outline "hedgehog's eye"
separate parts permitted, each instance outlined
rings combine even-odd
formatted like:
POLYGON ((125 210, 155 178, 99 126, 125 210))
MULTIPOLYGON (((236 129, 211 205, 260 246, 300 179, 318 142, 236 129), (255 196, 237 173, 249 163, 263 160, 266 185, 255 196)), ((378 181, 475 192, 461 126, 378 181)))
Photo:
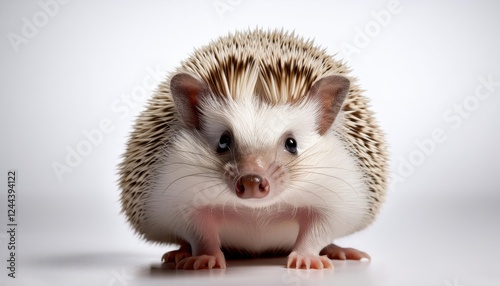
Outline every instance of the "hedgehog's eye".
POLYGON ((285 146, 286 150, 293 154, 296 154, 297 152, 297 143, 295 139, 290 137, 288 137, 285 142, 285 146))
POLYGON ((218 143, 217 151, 218 153, 222 153, 228 151, 230 147, 231 141, 231 137, 229 133, 228 132, 224 132, 221 136, 218 143))

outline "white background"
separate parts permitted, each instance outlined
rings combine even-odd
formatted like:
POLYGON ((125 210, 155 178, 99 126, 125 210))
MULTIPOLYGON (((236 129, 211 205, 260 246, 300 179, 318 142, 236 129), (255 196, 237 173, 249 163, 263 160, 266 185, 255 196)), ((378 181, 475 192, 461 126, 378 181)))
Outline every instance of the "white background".
POLYGON ((498 267, 500 232, 500 28, 499 5, 494 1, 418 1, 318 1, 249 1, 245 0, 167 1, 69 1, 65 4, 48 0, 36 1, 1 1, 0 8, 0 174, 0 285, 147 285, 207 284, 292 285, 498 285, 500 278, 498 267), (342 245, 366 250, 374 259, 370 262, 335 262, 335 271, 297 271, 283 269, 284 259, 232 262, 226 271, 175 272, 158 269, 160 257, 169 247, 151 245, 137 239, 120 213, 117 168, 133 123, 160 79, 173 69, 197 47, 231 31, 257 27, 292 30, 324 47, 338 59, 346 60, 370 101, 390 145, 393 183, 381 215, 368 229, 338 241, 342 245), (17 170, 17 279, 7 278, 7 172, 10 168, 17 170), (55 162, 67 165, 68 151, 88 141, 83 133, 97 129, 103 120, 113 125, 82 159, 58 178, 53 168, 55 162), (489 89, 481 85, 481 78, 495 82, 489 89), (477 91, 490 97, 479 100, 477 91), (454 110, 465 105, 463 114, 454 110), (437 131, 440 141, 432 137, 437 131))

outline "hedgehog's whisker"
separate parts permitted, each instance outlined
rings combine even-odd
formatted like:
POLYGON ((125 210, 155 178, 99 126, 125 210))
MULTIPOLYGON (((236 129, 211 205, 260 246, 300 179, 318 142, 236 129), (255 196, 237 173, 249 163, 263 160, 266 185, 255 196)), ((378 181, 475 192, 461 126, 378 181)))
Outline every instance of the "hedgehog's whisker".
MULTIPOLYGON (((302 182, 318 186, 325 189, 326 190, 334 194, 339 197, 343 202, 344 199, 338 193, 331 189, 325 186, 311 181, 301 180, 300 181, 296 180, 291 180, 292 182, 294 181, 298 182, 302 182)), ((319 195, 315 194, 315 193, 304 188, 301 189, 304 189, 302 190, 315 195, 319 197, 319 195)), ((295 186, 293 187, 297 188, 299 187, 295 186)), ((324 200, 322 197, 321 199, 324 201, 324 200)))
MULTIPOLYGON (((202 181, 188 187, 182 190, 181 192, 187 191, 188 190, 194 188, 199 185, 202 184, 209 182, 210 182, 210 180, 208 181, 202 181)), ((225 184, 223 183, 217 183, 219 184, 215 184, 207 187, 208 188, 215 186, 225 184)), ((217 177, 215 176, 210 178, 214 179, 216 179, 212 181, 216 181, 217 177)))
MULTIPOLYGON (((220 165, 222 163, 221 161, 217 159, 202 153, 196 152, 194 151, 180 150, 175 151, 179 153, 184 153, 198 156, 199 157, 210 160, 211 161, 216 165, 220 165)), ((163 149, 163 152, 167 155, 169 155, 169 151, 167 151, 168 147, 164 141, 163 144, 166 148, 163 149)))
POLYGON ((229 187, 226 185, 228 184, 222 183, 218 185, 225 185, 225 188, 222 189, 216 197, 217 198, 219 198, 220 195, 227 191, 229 191, 229 187))
MULTIPOLYGON (((195 193, 195 196, 201 193, 202 192, 206 191, 206 190, 220 185, 224 185, 224 183, 218 182, 215 184, 213 184, 199 190, 195 193)), ((222 192, 222 191, 216 196, 214 197, 218 198, 219 197, 222 192)), ((214 181, 216 181, 215 179, 214 181)))
MULTIPOLYGON (((308 188, 295 186, 293 188, 297 189, 297 190, 311 194, 317 197, 327 206, 327 202, 324 199, 324 198, 314 192, 307 189, 308 188)), ((295 209, 294 212, 294 216, 297 215, 298 209, 295 209)), ((330 190, 326 188, 327 190, 332 191, 330 190)))
POLYGON ((351 169, 334 166, 323 166, 305 165, 301 165, 301 167, 305 167, 311 169, 327 169, 340 170, 350 172, 358 172, 358 170, 353 170, 351 169))
POLYGON ((315 172, 305 169, 302 170, 291 170, 291 173, 300 174, 314 174, 326 176, 331 178, 336 179, 341 181, 351 188, 356 194, 358 197, 359 195, 354 187, 349 183, 345 180, 339 177, 329 174, 319 172, 315 172))
MULTIPOLYGON (((355 193, 358 198, 359 196, 359 195, 355 187, 354 187, 348 182, 340 177, 329 174, 319 172, 315 172, 309 171, 307 169, 305 170, 292 170, 291 172, 292 174, 301 175, 313 174, 325 176, 338 180, 342 182, 346 185, 355 193)), ((307 182, 311 182, 309 181, 304 181, 307 182)))
POLYGON ((312 152, 311 150, 314 150, 314 146, 317 144, 315 144, 307 150, 303 152, 300 156, 298 156, 286 164, 284 165, 287 166, 300 164, 303 161, 310 158, 311 157, 316 157, 320 155, 318 154, 324 153, 328 153, 325 151, 316 151, 312 152))
POLYGON ((181 176, 177 178, 168 184, 164 190, 163 193, 165 193, 167 189, 169 189, 174 183, 183 179, 185 179, 191 177, 202 177, 211 179, 215 179, 218 177, 214 176, 216 175, 210 176, 205 173, 193 173, 187 175, 181 176))
MULTIPOLYGON (((229 148, 230 154, 231 152, 232 160, 233 162, 237 162, 236 157, 232 149, 233 148, 229 148)), ((241 174, 238 168, 238 164, 233 165, 235 166, 236 172, 237 174, 241 174)), ((236 175, 235 177, 237 177, 236 175)))

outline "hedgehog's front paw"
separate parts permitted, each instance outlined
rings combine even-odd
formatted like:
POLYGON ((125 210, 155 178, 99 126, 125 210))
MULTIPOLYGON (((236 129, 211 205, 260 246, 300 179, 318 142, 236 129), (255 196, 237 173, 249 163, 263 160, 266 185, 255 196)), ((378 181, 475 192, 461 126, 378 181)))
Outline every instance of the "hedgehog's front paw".
POLYGON ((353 248, 343 248, 338 246, 334 244, 330 244, 324 248, 323 249, 320 253, 320 255, 325 255, 331 259, 346 260, 360 260, 364 258, 371 260, 371 257, 366 253, 353 248))
POLYGON ((311 254, 304 254, 298 253, 294 251, 288 257, 287 268, 306 269, 316 269, 333 268, 333 264, 330 259, 326 256, 322 256, 311 254))
POLYGON ((189 257, 183 259, 176 264, 176 268, 179 269, 189 270, 210 269, 216 268, 225 269, 226 265, 225 259, 222 253, 214 255, 204 255, 189 257))

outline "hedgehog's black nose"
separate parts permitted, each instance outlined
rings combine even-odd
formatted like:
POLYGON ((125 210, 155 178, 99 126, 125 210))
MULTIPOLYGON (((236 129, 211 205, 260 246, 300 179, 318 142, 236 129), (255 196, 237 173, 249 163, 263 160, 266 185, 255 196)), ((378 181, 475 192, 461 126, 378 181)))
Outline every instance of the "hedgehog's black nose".
POLYGON ((252 174, 248 174, 250 175, 245 175, 239 178, 236 183, 235 190, 238 197, 243 199, 256 198, 262 198, 266 197, 269 193, 270 189, 270 185, 268 180, 258 175, 252 174))

